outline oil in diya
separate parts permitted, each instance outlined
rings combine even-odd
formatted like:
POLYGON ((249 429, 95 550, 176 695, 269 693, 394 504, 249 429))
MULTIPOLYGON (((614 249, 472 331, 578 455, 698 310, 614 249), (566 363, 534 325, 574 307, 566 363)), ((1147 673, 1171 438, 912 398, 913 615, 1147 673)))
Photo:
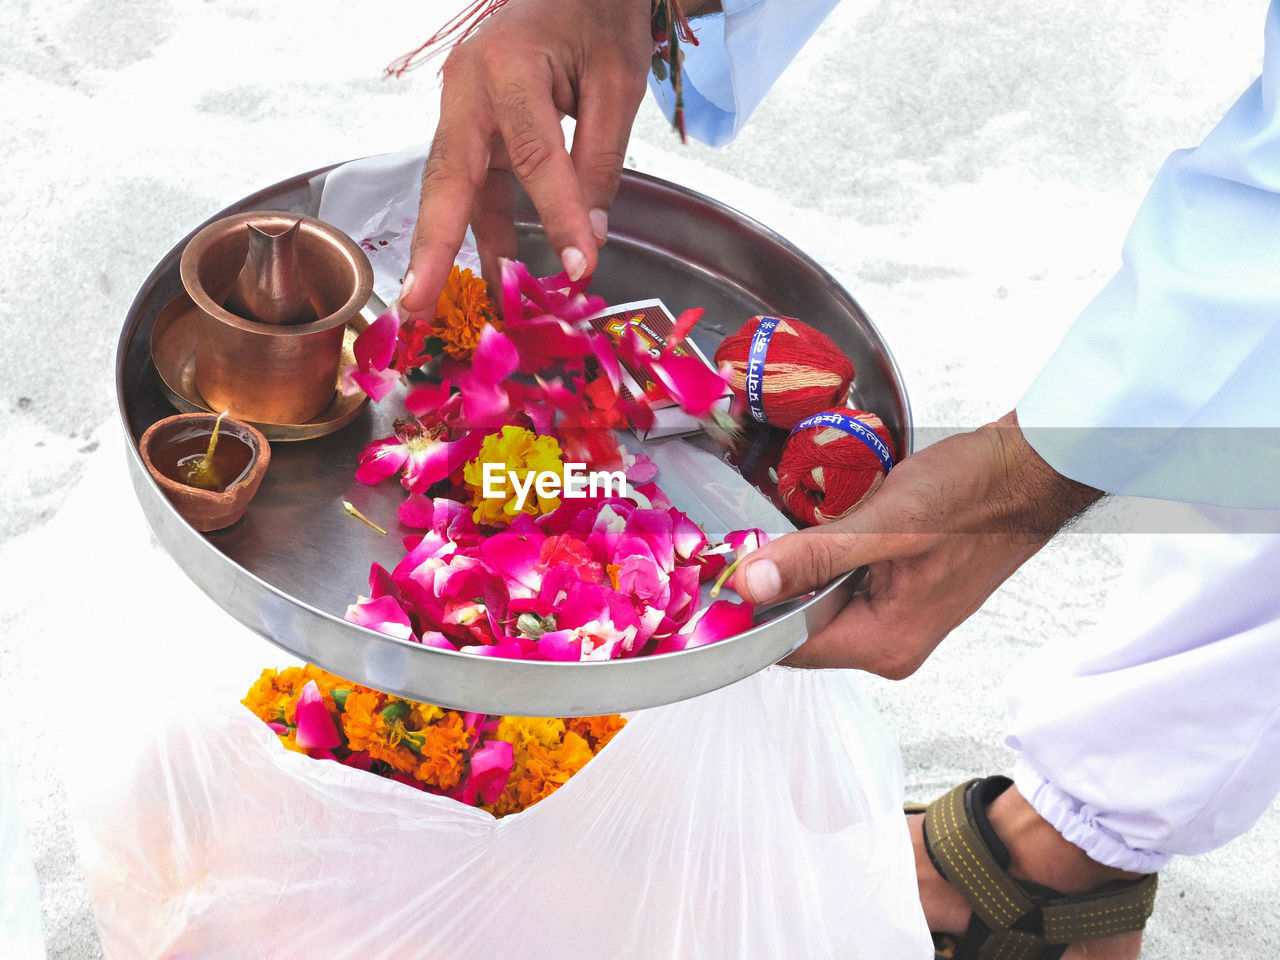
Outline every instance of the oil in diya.
POLYGON ((253 464, 254 450, 246 441, 232 432, 219 432, 225 412, 216 419, 211 429, 199 424, 192 424, 170 438, 156 450, 155 463, 159 470, 171 479, 189 486, 220 493, 244 479, 253 464))

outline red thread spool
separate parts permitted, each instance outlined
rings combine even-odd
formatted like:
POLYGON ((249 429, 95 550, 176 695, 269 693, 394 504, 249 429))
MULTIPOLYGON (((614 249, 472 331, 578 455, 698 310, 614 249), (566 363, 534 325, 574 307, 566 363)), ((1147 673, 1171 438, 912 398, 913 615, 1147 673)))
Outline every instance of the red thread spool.
MULTIPOLYGON (((848 516, 878 488, 887 472, 885 464, 866 441, 835 426, 819 424, 809 427, 801 427, 787 439, 778 467, 778 492, 789 511, 807 525, 830 523, 848 516)), ((892 450, 892 437, 882 421, 874 414, 843 407, 824 412, 853 419, 870 429, 884 444, 886 453, 892 450)))
POLYGON ((806 417, 843 403, 855 374, 853 364, 826 335, 795 319, 756 316, 746 322, 738 332, 724 339, 714 355, 717 366, 728 364, 732 370, 730 384, 740 403, 746 403, 754 418, 760 420, 756 413, 759 408, 765 422, 789 430, 806 417), (762 322, 773 327, 766 344, 756 351, 763 354, 762 376, 754 405, 748 393, 748 369, 752 362, 753 342, 762 322))

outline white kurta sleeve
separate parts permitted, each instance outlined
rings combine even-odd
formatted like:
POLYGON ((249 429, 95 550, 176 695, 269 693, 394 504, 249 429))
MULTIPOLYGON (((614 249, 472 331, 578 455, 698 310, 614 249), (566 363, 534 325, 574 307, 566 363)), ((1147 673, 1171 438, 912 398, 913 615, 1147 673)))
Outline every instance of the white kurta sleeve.
POLYGON ((1239 507, 1280 507, 1280 0, 1273 0, 1267 17, 1264 71, 1198 148, 1176 152, 1164 164, 1139 210, 1124 247, 1122 269, 1080 316, 1016 409, 1029 443, 1060 473, 1110 492, 1239 507))
MULTIPOLYGON (((687 134, 712 146, 720 146, 733 138, 761 101, 769 89, 836 4, 837 0, 722 0, 723 13, 693 20, 698 46, 680 45, 685 54, 682 76, 687 134)), ((675 96, 669 79, 661 82, 650 76, 650 86, 669 119, 674 115, 675 96)))

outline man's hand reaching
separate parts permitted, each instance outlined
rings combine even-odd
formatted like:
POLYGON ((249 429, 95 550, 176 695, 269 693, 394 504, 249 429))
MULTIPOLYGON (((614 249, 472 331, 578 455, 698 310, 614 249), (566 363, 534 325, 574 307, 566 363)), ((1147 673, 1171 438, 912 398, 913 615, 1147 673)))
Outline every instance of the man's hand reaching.
POLYGON ((753 552, 735 574, 735 588, 755 603, 775 602, 820 588, 842 573, 867 564, 870 571, 865 586, 825 629, 807 640, 785 663, 796 667, 855 667, 896 679, 912 674, 952 629, 977 610, 991 593, 1073 517, 1099 498, 1102 492, 1058 475, 1027 443, 1012 412, 996 423, 934 444, 896 465, 869 501, 843 521, 787 535, 753 552))
POLYGON ((432 312, 470 222, 474 228, 485 276, 496 277, 498 258, 516 256, 511 174, 521 182, 541 216, 547 239, 573 279, 594 271, 598 248, 607 237, 609 208, 618 185, 631 126, 645 91, 652 50, 649 0, 512 0, 450 54, 445 64, 440 118, 425 170, 418 221, 400 303, 408 314, 432 312), (566 114, 578 120, 571 150, 566 150, 560 120, 566 114))

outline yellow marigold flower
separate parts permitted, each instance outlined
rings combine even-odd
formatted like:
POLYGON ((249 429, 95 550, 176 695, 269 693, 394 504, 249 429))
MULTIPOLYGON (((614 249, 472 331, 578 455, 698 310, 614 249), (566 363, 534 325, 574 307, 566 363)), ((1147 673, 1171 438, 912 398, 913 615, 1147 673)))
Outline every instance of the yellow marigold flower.
POLYGON ((527 750, 530 744, 536 743, 548 749, 558 745, 565 733, 565 721, 555 718, 515 717, 508 716, 500 718, 497 737, 512 744, 518 763, 521 754, 527 750))
POLYGON ((462 270, 455 265, 438 299, 435 318, 431 321, 431 334, 442 341, 444 351, 453 358, 461 360, 469 359, 475 352, 480 332, 486 323, 499 326, 484 280, 473 275, 471 269, 462 270))
POLYGON ((522 508, 517 509, 517 496, 508 474, 514 473, 521 487, 530 482, 528 476, 548 472, 563 476, 562 453, 556 438, 538 435, 522 427, 504 426, 501 431, 485 436, 479 455, 464 466, 463 474, 464 482, 471 495, 470 503, 475 508, 473 516, 476 523, 497 526, 507 525, 521 512, 535 516, 553 511, 561 505, 559 497, 544 498, 531 486, 522 508), (487 463, 496 465, 497 474, 501 480, 500 487, 508 497, 484 498, 484 468, 487 463))
POLYGON ((411 702, 413 720, 419 728, 425 728, 445 716, 446 711, 440 707, 435 705, 417 702, 411 702))

